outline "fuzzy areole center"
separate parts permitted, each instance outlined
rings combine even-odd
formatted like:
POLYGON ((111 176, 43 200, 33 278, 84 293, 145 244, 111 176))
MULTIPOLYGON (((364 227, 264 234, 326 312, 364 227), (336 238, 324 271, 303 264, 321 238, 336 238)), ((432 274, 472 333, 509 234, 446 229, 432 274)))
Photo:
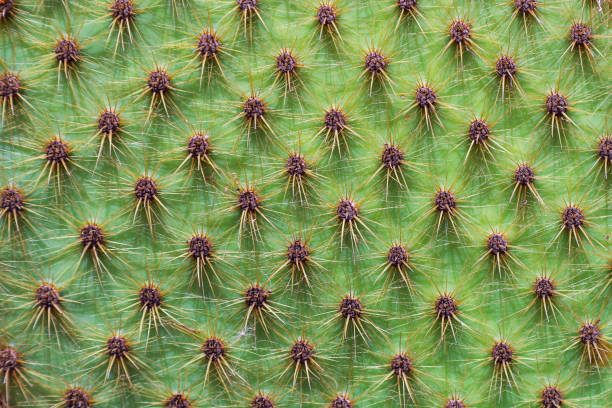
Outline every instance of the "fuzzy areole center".
POLYGON ((20 358, 19 352, 14 348, 9 346, 5 346, 0 352, 0 377, 4 377, 10 375, 21 367, 20 358))
POLYGON ((542 408, 559 408, 563 406, 563 396, 559 389, 553 386, 548 386, 542 391, 541 398, 542 408))
POLYGON ((60 139, 53 139, 47 143, 45 149, 45 153, 47 161, 54 164, 60 164, 68 159, 70 155, 69 148, 65 142, 60 139))
POLYGON ((289 175, 299 177, 305 175, 307 169, 307 165, 304 158, 300 155, 296 154, 293 154, 289 156, 285 165, 286 170, 289 175))
POLYGON ((404 159, 404 153, 396 146, 386 143, 385 144, 382 153, 381 161, 383 165, 387 168, 391 170, 396 169, 401 166, 404 159))
POLYGON ((203 157, 209 152, 210 148, 209 137, 200 133, 197 133, 190 137, 187 147, 189 154, 195 157, 203 157))
POLYGON ((399 9, 404 12, 408 12, 416 8, 417 4, 417 0, 397 0, 397 4, 399 9))
POLYGON ((363 310, 361 301, 357 298, 350 296, 345 296, 341 301, 339 308, 340 313, 343 318, 357 319, 362 316, 363 310))
POLYGON ((154 309, 160 306, 162 302, 162 296, 158 288, 153 286, 149 285, 140 289, 139 296, 139 300, 141 307, 142 307, 148 310, 154 309))
POLYGON ((65 64, 69 64, 76 63, 80 57, 79 50, 78 46, 74 40, 66 38, 58 40, 54 52, 57 60, 65 64))
POLYGON ((399 377, 409 376, 412 373, 414 365, 411 358, 407 354, 403 353, 399 353, 394 356, 391 361, 391 368, 395 375, 399 377))
POLYGON ((293 264, 302 264, 306 262, 309 256, 309 250, 307 246, 299 239, 295 239, 293 242, 288 245, 287 250, 287 259, 293 264))
POLYGON ((519 165, 515 171, 515 181, 521 185, 526 186, 534 182, 535 178, 535 173, 533 169, 528 165, 519 165))
POLYGON ((165 403, 166 408, 188 408, 192 405, 187 396, 186 396, 182 394, 178 393, 177 394, 173 394, 170 398, 167 399, 166 404, 165 403))
POLYGON ((20 211, 24 208, 24 204, 23 197, 20 191, 14 188, 10 187, 5 187, 0 193, 0 209, 11 213, 20 211))
POLYGON ((98 128, 101 133, 106 134, 114 134, 118 132, 120 125, 120 119, 117 113, 110 110, 106 110, 99 115, 98 122, 98 128))
POLYGON ((156 94, 160 94, 166 92, 170 90, 170 78, 168 74, 162 70, 158 69, 151 72, 148 77, 147 81, 147 85, 151 91, 156 94))
POLYGON ((158 190, 157 185, 154 180, 149 177, 143 177, 136 181, 134 188, 134 193, 137 199, 142 200, 148 201, 152 200, 157 196, 158 190))
POLYGON ((242 211, 253 213, 258 209, 260 201, 258 194, 252 190, 243 190, 239 195, 238 199, 238 203, 242 211))
POLYGON ((387 262, 393 266, 398 268, 407 263, 408 259, 408 255, 407 251, 405 247, 401 245, 393 245, 389 250, 387 256, 387 262))
POLYGON ((508 249, 508 242, 506 238, 501 234, 497 233, 494 233, 489 235, 487 243, 487 247, 492 255, 502 255, 506 253, 508 249))
POLYGON ((592 32, 591 28, 587 25, 583 23, 575 23, 571 28, 570 33, 570 37, 572 42, 579 46, 587 46, 591 44, 592 38, 592 32))
POLYGON ((598 153, 601 158, 610 162, 612 162, 612 138, 608 137, 606 137, 601 140, 598 145, 598 153))
POLYGON ((65 408, 89 408, 92 406, 92 402, 87 392, 80 388, 72 388, 65 391, 64 396, 64 402, 65 408))
POLYGON ((462 44, 467 42, 471 37, 471 24, 462 20, 457 20, 452 22, 449 29, 449 33, 452 40, 458 44, 462 44))
POLYGON ((102 229, 98 225, 92 224, 87 224, 81 229, 80 234, 80 239, 83 246, 86 246, 92 249, 96 249, 102 245, 104 241, 104 235, 102 229))
POLYGON ((517 66, 514 60, 511 56, 504 55, 499 57, 496 62, 496 72, 498 76, 503 77, 510 78, 514 77, 517 71, 517 66))
POLYGON ((568 109, 568 103, 567 98, 563 95, 557 92, 553 92, 547 96, 546 104, 546 108, 548 113, 553 116, 559 117, 563 117, 566 113, 568 109))
POLYGON ((534 291, 536 295, 540 298, 549 298, 553 296, 555 292, 555 286, 551 279, 545 277, 541 277, 536 280, 534 287, 534 291))
POLYGON ((297 363, 305 363, 309 361, 313 358, 314 354, 314 349, 312 345, 305 341, 301 340, 295 342, 291 349, 290 354, 292 359, 297 363))
POLYGON ((190 238, 188 242, 189 248, 189 252, 193 258, 198 259, 206 259, 210 256, 212 248, 212 244, 208 238, 203 235, 197 235, 190 238))
POLYGON ((202 352, 207 359, 215 362, 223 358, 226 354, 226 349, 225 345, 222 340, 217 338, 211 337, 206 340, 202 346, 202 352))
POLYGON ((237 6, 240 10, 248 12, 252 11, 256 9, 258 5, 258 0, 236 0, 237 6))
POLYGON ((568 206, 563 210, 562 217, 562 221, 564 226, 569 230, 576 228, 580 228, 584 225, 585 221, 585 217, 582 211, 578 207, 572 206, 568 206))
POLYGON ((329 406, 329 408, 353 408, 353 404, 349 398, 343 395, 337 395, 332 401, 329 406))
POLYGON ((337 17, 337 13, 333 5, 329 4, 322 4, 317 11, 317 17, 319 24, 326 26, 335 23, 337 17))
POLYGON ((130 349, 126 338, 122 336, 116 335, 111 337, 107 340, 107 344, 106 346, 108 354, 113 357, 120 359, 126 356, 130 349))
POLYGON ((245 302, 248 307, 259 308, 263 307, 266 303, 269 295, 271 291, 265 289, 258 285, 254 285, 247 288, 244 296, 245 302))
POLYGON ((124 22, 130 19, 135 16, 134 4, 132 0, 115 0, 110 8, 114 20, 119 20, 124 22))
POLYGON ((10 73, 6 73, 0 77, 0 98, 10 98, 14 97, 19 94, 21 87, 21 82, 18 76, 10 73))
POLYGON ((252 120, 256 120, 264 115, 266 111, 265 106, 262 100, 256 97, 250 97, 244 102, 243 111, 247 118, 252 120))
POLYGON ((524 14, 531 14, 536 10, 537 6, 537 0, 515 0, 514 2, 516 9, 520 12, 524 14))
POLYGON ((387 60, 379 51, 373 51, 366 54, 365 59, 365 66, 368 71, 374 74, 382 72, 386 68, 387 64, 387 60))
POLYGON ((325 120, 324 120, 326 128, 334 132, 339 132, 343 131, 346 125, 346 118, 344 114, 341 110, 333 108, 326 112, 325 116, 325 120))
POLYGON ((415 100, 418 105, 422 108, 432 108, 436 105, 437 97, 436 92, 430 87, 426 86, 419 86, 416 91, 415 100))
POLYGON ((291 53, 287 51, 283 51, 277 56, 276 63, 277 69, 281 72, 287 74, 294 72, 296 68, 297 64, 297 60, 291 53))
POLYGON ((197 49, 199 52, 201 57, 213 57, 217 52, 219 48, 219 41, 215 34, 210 32, 205 32, 200 35, 198 40, 198 44, 197 49))
POLYGON ((482 144, 486 143, 488 139, 490 134, 490 130, 486 122, 480 119, 476 119, 470 123, 468 134, 472 142, 476 144, 482 144))
POLYGON ((271 399, 267 396, 260 394, 255 396, 251 402, 251 408, 275 408, 275 406, 271 399))
POLYGON ((36 302, 37 306, 45 310, 54 308, 58 306, 60 302, 60 295, 57 289, 53 285, 49 284, 43 284, 36 288, 35 295, 36 302))
POLYGON ((354 202, 348 199, 343 199, 338 203, 337 210, 337 215, 341 221, 351 222, 355 221, 359 214, 359 210, 354 202))
POLYGON ((601 336, 601 331, 597 324, 590 323, 586 323, 581 326, 579 332, 579 336, 582 343, 586 345, 594 345, 600 342, 601 336))
POLYGON ((437 210, 441 212, 450 213, 456 208, 457 204, 455 196, 451 191, 447 190, 439 190, 436 194, 434 198, 434 203, 437 210))
POLYGON ((434 308, 436 312, 439 317, 443 317, 447 319, 452 318, 454 314, 458 311, 458 305, 454 298, 448 295, 441 295, 436 299, 434 308))
POLYGON ((491 355, 493 360, 496 365, 509 364, 513 361, 514 357, 514 353, 511 347, 508 343, 504 342, 497 342, 492 348, 491 355))

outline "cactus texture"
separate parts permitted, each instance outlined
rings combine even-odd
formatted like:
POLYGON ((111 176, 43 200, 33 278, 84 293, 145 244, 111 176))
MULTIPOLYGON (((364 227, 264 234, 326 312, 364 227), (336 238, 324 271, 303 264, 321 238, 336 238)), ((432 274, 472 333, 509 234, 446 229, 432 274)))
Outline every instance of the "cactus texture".
POLYGON ((609 407, 612 400, 612 259, 611 2, 605 0, 0 0, 0 407, 102 407, 443 407, 609 407))

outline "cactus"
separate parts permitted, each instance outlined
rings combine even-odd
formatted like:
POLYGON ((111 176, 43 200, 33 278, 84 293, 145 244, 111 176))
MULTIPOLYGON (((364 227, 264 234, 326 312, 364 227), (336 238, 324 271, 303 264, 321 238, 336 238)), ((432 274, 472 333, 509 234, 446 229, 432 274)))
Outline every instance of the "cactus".
POLYGON ((610 0, 513 0, 494 2, 467 0, 171 0, 62 1, 0 0, 0 379, 0 407, 37 406, 73 408, 135 406, 168 407, 446 407, 607 407, 612 397, 612 336, 611 171, 610 0))

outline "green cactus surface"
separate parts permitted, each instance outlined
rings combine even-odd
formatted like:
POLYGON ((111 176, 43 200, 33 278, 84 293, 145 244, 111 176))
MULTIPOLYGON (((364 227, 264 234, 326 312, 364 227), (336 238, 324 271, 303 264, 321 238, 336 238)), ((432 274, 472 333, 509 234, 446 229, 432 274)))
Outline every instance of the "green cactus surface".
POLYGON ((604 408, 612 406, 612 196, 612 56, 611 1, 601 0, 0 0, 0 408, 31 407, 76 408, 131 407, 187 408, 378 407, 575 407, 604 408))

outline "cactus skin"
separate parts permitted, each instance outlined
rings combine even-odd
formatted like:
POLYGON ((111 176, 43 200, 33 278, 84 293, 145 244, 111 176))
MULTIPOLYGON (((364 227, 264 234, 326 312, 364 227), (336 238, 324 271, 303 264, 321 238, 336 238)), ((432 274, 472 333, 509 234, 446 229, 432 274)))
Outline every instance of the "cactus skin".
POLYGON ((612 70, 606 58, 611 48, 610 2, 555 0, 485 3, 477 1, 311 0, 52 1, 0 0, 0 371, 3 380, 0 406, 126 407, 138 404, 167 408, 216 406, 287 407, 431 406, 436 407, 499 407, 608 406, 612 390, 612 333, 611 162, 609 151, 612 70))

